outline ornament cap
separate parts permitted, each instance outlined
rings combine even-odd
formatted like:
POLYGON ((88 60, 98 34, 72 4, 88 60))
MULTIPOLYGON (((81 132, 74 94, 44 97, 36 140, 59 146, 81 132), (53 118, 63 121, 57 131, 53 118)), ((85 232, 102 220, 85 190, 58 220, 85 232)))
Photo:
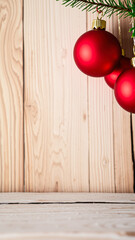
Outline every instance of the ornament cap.
POLYGON ((122 56, 126 55, 125 54, 125 52, 123 48, 122 49, 122 56))
POLYGON ((135 66, 135 58, 134 56, 131 60, 131 64, 134 68, 135 66))
POLYGON ((102 30, 106 28, 106 21, 98 18, 96 19, 94 19, 92 23, 92 28, 95 29, 102 29, 102 30))
POLYGON ((135 56, 135 44, 133 47, 133 53, 135 56))

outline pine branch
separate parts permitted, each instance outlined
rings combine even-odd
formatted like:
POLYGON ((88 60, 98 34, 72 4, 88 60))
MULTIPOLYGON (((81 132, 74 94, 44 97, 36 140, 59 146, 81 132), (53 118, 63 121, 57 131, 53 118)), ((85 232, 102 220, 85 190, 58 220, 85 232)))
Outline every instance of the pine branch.
MULTIPOLYGON (((69 0, 71 1, 67 0, 63 0, 63 4, 65 4, 69 2, 71 2, 71 3, 74 8, 73 4, 74 6, 74 3, 78 2, 82 2, 88 5, 92 4, 90 5, 96 5, 96 7, 100 6, 101 7, 110 8, 114 9, 118 11, 125 11, 130 13, 132 12, 131 8, 127 8, 127 7, 124 8, 117 5, 112 5, 114 4, 110 5, 112 4, 106 4, 102 2, 104 1, 96 2, 97 1, 93 2, 95 1, 81 0, 77 0, 79 1, 71 0, 73 1, 69 0)), ((112 3, 114 2, 113 0, 112 3)), ((60 0, 56 0, 58 1, 60 0)))
MULTIPOLYGON (((80 9, 89 11, 97 9, 95 8, 97 7, 102 10, 105 10, 104 15, 109 13, 109 17, 115 12, 119 14, 120 16, 122 15, 135 17, 135 3, 131 4, 130 0, 123 0, 125 1, 119 0, 118 3, 114 0, 62 0, 62 4, 66 6, 77 7, 80 9), (134 14, 133 12, 134 9, 134 14)), ((60 0, 55 0, 58 1, 60 0)))
MULTIPOLYGON (((103 11, 103 15, 108 15, 106 16, 110 17, 115 13, 121 17, 124 16, 124 18, 128 17, 129 16, 134 18, 135 16, 135 0, 132 0, 132 2, 131 4, 131 0, 118 0, 116 3, 116 0, 61 0, 62 1, 62 4, 66 6, 71 6, 72 8, 76 7, 82 10, 83 11, 85 10, 89 12, 90 11, 95 12, 97 7, 99 8, 97 9, 103 11)), ((135 27, 129 30, 133 32, 132 37, 135 37, 135 27)), ((57 0, 55 1, 61 1, 59 0, 57 0)))

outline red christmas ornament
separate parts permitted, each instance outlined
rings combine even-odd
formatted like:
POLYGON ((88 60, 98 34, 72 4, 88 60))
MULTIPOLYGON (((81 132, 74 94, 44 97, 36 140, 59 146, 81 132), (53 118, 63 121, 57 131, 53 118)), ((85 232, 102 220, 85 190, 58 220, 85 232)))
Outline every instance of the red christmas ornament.
POLYGON ((116 99, 122 108, 129 112, 135 113, 135 68, 134 68, 127 70, 122 73, 121 74, 118 78, 115 84, 114 89, 116 99))
POLYGON ((108 85, 112 88, 114 88, 114 85, 117 79, 122 72, 131 68, 132 68, 131 64, 130 60, 131 61, 129 58, 122 56, 120 60, 120 62, 118 66, 109 74, 105 76, 105 80, 108 85))
POLYGON ((95 29, 87 32, 82 35, 77 41, 74 48, 74 59, 76 64, 81 71, 86 74, 90 76, 97 77, 101 77, 107 75, 112 72, 116 65, 119 63, 121 55, 121 48, 119 43, 116 37, 110 33, 104 30, 105 28, 105 21, 100 19, 98 19, 93 21, 93 28, 97 28, 95 29))

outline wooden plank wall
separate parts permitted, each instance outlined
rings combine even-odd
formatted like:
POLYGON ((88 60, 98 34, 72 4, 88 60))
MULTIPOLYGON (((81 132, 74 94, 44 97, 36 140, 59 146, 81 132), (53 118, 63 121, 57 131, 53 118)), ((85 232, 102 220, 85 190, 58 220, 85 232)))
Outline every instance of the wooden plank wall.
MULTIPOLYGON (((2 105, 0 109, 0 171, 1 175, 0 180, 0 191, 22 191, 24 186, 24 191, 33 191, 40 192, 44 191, 87 192, 133 192, 133 153, 134 147, 131 142, 131 135, 134 137, 134 132, 131 133, 131 121, 134 130, 134 116, 130 118, 130 114, 121 109, 115 101, 113 92, 106 84, 103 78, 94 78, 88 77, 79 71, 74 62, 73 57, 73 49, 75 42, 79 36, 87 30, 91 29, 91 24, 92 20, 96 15, 68 7, 66 8, 55 0, 18 0, 0 0, 1 41, 0 62, 2 70, 0 74, 0 88, 2 93, 0 96, 0 101, 2 105), (22 50, 23 38, 24 40, 24 65, 22 65, 22 50), (24 120, 24 133, 23 130, 23 118, 24 120), (23 99, 23 90, 24 92, 24 102, 23 99)), ((123 44, 127 56, 132 57, 132 43, 131 36, 128 32, 130 25, 130 20, 121 19, 121 28, 123 40, 123 44)), ((118 18, 114 16, 107 20, 107 30, 111 32, 118 38, 118 18)))

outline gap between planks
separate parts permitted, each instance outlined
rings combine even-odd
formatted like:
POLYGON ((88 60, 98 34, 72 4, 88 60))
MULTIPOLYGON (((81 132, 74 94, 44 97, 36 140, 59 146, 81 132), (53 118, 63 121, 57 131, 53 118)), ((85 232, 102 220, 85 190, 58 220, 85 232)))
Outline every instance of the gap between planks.
POLYGON ((133 126, 133 122, 132 113, 130 113, 130 125, 131 139, 131 148, 132 156, 133 170, 133 174, 134 182, 133 180, 134 186, 133 184, 134 194, 135 192, 135 160, 134 145, 134 135, 133 126))
POLYGON ((12 203, 14 202, 4 203, 5 202, 0 203, 0 205, 35 205, 33 204, 40 205, 44 205, 42 204, 49 205, 54 205, 58 204, 63 205, 72 204, 70 205, 77 204, 84 204, 82 205, 87 204, 108 204, 115 205, 113 204, 117 205, 115 204, 119 205, 117 204, 124 205, 133 205, 131 204, 135 205, 135 204, 133 201, 132 203, 128 202, 93 202, 95 201, 91 202, 90 201, 88 202, 81 202, 77 201, 79 202, 32 202, 26 203, 18 202, 12 203))

